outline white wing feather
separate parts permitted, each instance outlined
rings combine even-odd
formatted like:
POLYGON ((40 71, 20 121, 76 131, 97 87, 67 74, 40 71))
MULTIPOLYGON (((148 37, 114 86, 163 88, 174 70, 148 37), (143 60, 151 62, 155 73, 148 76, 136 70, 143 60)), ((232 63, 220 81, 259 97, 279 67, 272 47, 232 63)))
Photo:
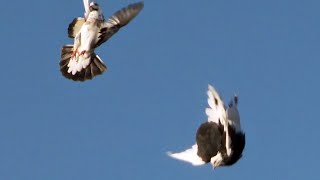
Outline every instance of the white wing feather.
POLYGON ((89 11, 90 1, 88 0, 83 0, 85 12, 84 15, 84 16, 86 20, 90 12, 89 11))
POLYGON ((220 122, 224 127, 224 131, 225 131, 227 135, 226 138, 226 147, 227 155, 230 156, 232 152, 231 145, 231 139, 230 139, 228 126, 229 122, 228 122, 226 109, 223 102, 220 97, 218 93, 213 86, 209 85, 208 86, 208 103, 210 107, 206 109, 206 114, 208 115, 208 119, 209 123, 210 121, 218 123, 220 122))
POLYGON ((209 85, 208 86, 208 92, 207 90, 209 108, 206 108, 206 113, 208 117, 208 121, 210 122, 214 122, 218 124, 219 124, 219 122, 224 125, 225 123, 226 116, 226 112, 224 104, 220 97, 218 93, 213 86, 209 85))
POLYGON ((197 152, 198 148, 196 144, 191 147, 193 148, 191 148, 179 153, 173 153, 169 152, 167 153, 170 157, 187 162, 191 163, 192 165, 197 166, 204 165, 205 163, 197 154, 197 152))

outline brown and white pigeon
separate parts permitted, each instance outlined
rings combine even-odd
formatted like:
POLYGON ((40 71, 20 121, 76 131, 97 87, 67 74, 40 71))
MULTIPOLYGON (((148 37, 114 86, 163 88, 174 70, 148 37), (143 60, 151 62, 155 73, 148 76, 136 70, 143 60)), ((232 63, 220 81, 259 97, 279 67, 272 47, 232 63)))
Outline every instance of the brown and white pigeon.
POLYGON ((106 21, 105 20, 101 9, 96 2, 89 2, 89 0, 83 0, 85 9, 84 18, 80 17, 74 19, 70 24, 68 30, 68 35, 70 38, 74 38, 74 45, 64 45, 61 53, 60 70, 66 78, 76 81, 83 81, 91 79, 107 70, 107 67, 99 56, 94 53, 95 49, 105 42, 121 28, 129 23, 144 7, 144 3, 140 2, 131 4, 115 13, 106 21))
POLYGON ((237 107, 238 101, 238 97, 234 96, 229 104, 228 108, 226 108, 217 91, 213 87, 209 85, 207 95, 208 93, 208 100, 209 108, 206 109, 206 113, 208 117, 208 121, 200 125, 197 131, 196 136, 196 143, 191 148, 181 152, 177 153, 173 153, 169 152, 168 155, 176 159, 188 162, 195 166, 203 165, 210 162, 214 168, 224 166, 229 166, 234 164, 242 157, 242 153, 244 149, 245 145, 245 133, 241 130, 239 113, 237 107))

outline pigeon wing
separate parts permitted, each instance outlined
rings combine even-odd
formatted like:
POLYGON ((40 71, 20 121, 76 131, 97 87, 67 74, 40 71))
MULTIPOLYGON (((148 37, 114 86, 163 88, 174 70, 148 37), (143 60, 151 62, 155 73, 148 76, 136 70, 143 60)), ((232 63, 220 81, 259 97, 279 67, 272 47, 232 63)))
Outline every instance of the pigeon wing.
POLYGON ((209 85, 208 84, 208 89, 207 93, 208 97, 208 102, 209 106, 210 107, 206 108, 206 113, 208 117, 208 121, 210 122, 214 122, 218 124, 222 123, 221 124, 225 125, 226 117, 226 112, 224 104, 215 88, 213 86, 209 85))
POLYGON ((139 12, 143 9, 144 5, 144 3, 143 2, 139 2, 137 3, 131 4, 128 6, 120 10, 115 13, 101 26, 97 41, 96 47, 100 46, 102 44, 108 40, 111 37, 121 28, 129 23, 133 18, 137 16, 139 12))
POLYGON ((232 125, 235 128, 236 132, 240 132, 241 131, 240 116, 237 106, 238 97, 236 96, 234 96, 231 101, 230 100, 229 106, 226 112, 227 113, 227 117, 228 123, 232 125))
POLYGON ((85 9, 84 16, 86 20, 87 18, 88 17, 90 12, 89 8, 90 6, 90 1, 88 0, 83 0, 84 8, 85 9))
POLYGON ((85 19, 81 17, 77 17, 79 18, 75 18, 69 25, 68 30, 68 36, 71 38, 77 37, 75 36, 79 33, 82 26, 85 22, 85 19))

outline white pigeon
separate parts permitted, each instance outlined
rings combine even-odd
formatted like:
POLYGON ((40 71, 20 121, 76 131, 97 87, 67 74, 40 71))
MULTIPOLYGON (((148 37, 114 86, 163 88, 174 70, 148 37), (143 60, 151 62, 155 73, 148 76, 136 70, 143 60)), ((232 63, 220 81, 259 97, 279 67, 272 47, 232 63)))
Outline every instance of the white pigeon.
POLYGON ((208 117, 208 121, 200 125, 197 131, 196 136, 196 144, 189 149, 178 153, 174 153, 168 152, 168 155, 176 159, 188 162, 195 166, 203 165, 210 162, 214 168, 222 166, 229 166, 234 164, 242 157, 242 153, 244 149, 245 145, 245 135, 241 129, 240 122, 240 118, 239 113, 237 107, 238 101, 238 97, 234 96, 229 104, 228 108, 226 108, 218 93, 213 86, 209 85, 207 90, 209 108, 206 108, 206 113, 208 117))
POLYGON ((144 3, 142 2, 134 3, 116 12, 106 21, 105 20, 100 6, 95 2, 89 2, 89 0, 83 0, 85 12, 84 14, 84 18, 80 17, 74 19, 70 24, 68 30, 68 34, 70 38, 74 38, 74 45, 65 45, 62 49, 60 65, 60 70, 66 78, 76 81, 85 81, 103 73, 107 68, 99 56, 94 53, 95 49, 96 48, 105 42, 121 28, 126 25, 143 9, 144 3))

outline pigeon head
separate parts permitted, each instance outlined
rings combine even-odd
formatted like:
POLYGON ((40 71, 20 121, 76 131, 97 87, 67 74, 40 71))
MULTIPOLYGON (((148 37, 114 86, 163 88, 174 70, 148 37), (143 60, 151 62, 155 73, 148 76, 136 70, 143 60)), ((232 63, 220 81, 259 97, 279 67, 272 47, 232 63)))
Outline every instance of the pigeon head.
POLYGON ((219 152, 216 156, 212 157, 210 161, 213 167, 214 170, 216 168, 224 165, 223 158, 221 152, 219 152))
POLYGON ((213 164, 213 169, 217 168, 218 167, 222 166, 222 161, 214 161, 213 164))
POLYGON ((89 6, 90 13, 92 11, 98 11, 100 9, 99 5, 95 2, 91 2, 89 6))

